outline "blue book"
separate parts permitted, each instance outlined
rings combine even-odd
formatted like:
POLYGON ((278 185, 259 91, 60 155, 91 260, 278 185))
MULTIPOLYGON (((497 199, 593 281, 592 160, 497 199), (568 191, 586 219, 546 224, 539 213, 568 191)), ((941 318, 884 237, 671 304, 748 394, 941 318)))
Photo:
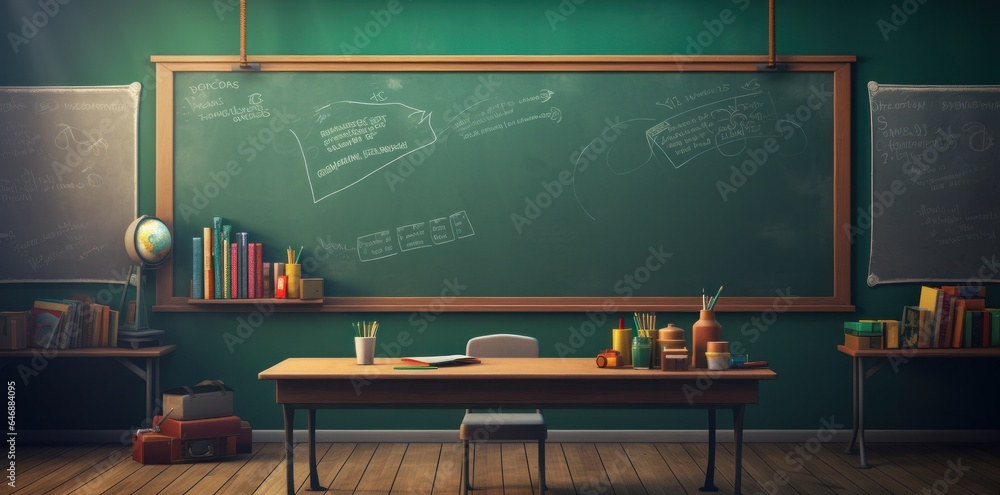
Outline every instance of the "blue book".
POLYGON ((204 273, 203 250, 203 241, 201 237, 193 237, 192 270, 192 283, 191 298, 196 299, 204 299, 204 290, 203 277, 204 273))
POLYGON ((215 299, 224 299, 223 284, 223 272, 222 237, 222 221, 221 217, 213 217, 213 263, 214 289, 215 299))
POLYGON ((237 242, 238 246, 237 250, 238 254, 238 280, 239 298, 247 298, 247 250, 249 242, 249 234, 245 232, 239 232, 237 235, 237 242))

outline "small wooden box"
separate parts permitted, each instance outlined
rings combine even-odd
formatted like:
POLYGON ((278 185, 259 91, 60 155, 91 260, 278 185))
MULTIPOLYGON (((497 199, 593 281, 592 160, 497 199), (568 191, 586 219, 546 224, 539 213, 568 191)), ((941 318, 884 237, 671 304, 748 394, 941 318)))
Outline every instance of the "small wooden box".
POLYGON ((853 349, 882 349, 882 336, 877 336, 870 337, 868 336, 854 336, 856 335, 845 334, 845 347, 853 349))
POLYGON ((323 298, 323 284, 324 280, 321 278, 303 278, 300 282, 300 295, 301 299, 319 299, 323 298))

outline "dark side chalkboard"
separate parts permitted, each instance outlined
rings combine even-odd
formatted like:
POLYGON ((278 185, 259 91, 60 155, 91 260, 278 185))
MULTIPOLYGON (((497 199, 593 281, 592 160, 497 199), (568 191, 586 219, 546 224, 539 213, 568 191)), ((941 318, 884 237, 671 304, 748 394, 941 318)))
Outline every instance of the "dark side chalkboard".
MULTIPOLYGON (((725 285, 725 294, 765 308, 784 292, 811 304, 848 304, 843 295, 834 204, 847 193, 843 164, 836 164, 835 71, 846 63, 781 72, 733 72, 728 68, 688 71, 677 63, 631 70, 585 70, 573 65, 517 70, 488 64, 470 67, 390 66, 333 70, 283 64, 255 72, 208 71, 203 65, 164 65, 174 70, 170 119, 173 191, 172 215, 177 260, 191 260, 191 242, 217 215, 264 246, 265 260, 282 261, 287 247, 302 247, 303 276, 323 277, 330 304, 345 298, 431 298, 457 294, 464 298, 517 298, 518 302, 585 297, 591 306, 659 298, 699 298, 702 290, 725 285)), ((174 263, 171 295, 187 297, 192 263, 174 263)), ((837 100, 846 105, 846 87, 837 100)))
POLYGON ((139 83, 123 86, 81 87, 0 87, 0 202, 4 211, 0 218, 0 282, 70 281, 93 282, 124 282, 126 269, 130 263, 123 244, 125 230, 136 214, 137 127, 139 83))
POLYGON ((1000 281, 997 275, 999 260, 997 233, 1000 226, 1000 138, 1000 86, 933 86, 889 85, 870 82, 868 86, 872 128, 872 168, 871 251, 868 285, 901 282, 946 282, 979 283, 1000 281))

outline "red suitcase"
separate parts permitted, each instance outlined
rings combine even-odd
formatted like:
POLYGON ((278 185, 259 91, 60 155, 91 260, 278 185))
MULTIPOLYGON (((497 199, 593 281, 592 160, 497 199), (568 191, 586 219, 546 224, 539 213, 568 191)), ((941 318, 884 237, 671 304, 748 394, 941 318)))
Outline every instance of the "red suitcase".
MULTIPOLYGON (((205 439, 210 438, 236 436, 240 435, 242 428, 242 420, 237 416, 222 417, 193 420, 177 420, 169 418, 163 419, 159 426, 159 434, 183 440, 190 439, 205 439)), ((161 416, 156 416, 153 421, 154 425, 161 420, 161 416)))

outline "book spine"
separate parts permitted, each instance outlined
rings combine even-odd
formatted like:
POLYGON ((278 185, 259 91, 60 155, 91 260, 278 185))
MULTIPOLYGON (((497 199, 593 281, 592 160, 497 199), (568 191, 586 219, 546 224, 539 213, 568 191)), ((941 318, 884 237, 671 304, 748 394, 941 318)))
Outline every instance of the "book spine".
POLYGON ((204 299, 203 274, 203 240, 199 237, 194 237, 192 249, 192 277, 191 298, 196 299, 204 299))
POLYGON ((250 243, 247 250, 247 293, 249 298, 257 298, 257 262, 256 251, 254 247, 254 244, 250 243))
POLYGON ((220 299, 224 298, 224 293, 222 287, 223 282, 222 247, 222 219, 219 217, 213 217, 213 254, 214 294, 216 299, 220 299))
POLYGON ((254 243, 256 267, 255 269, 256 279, 255 288, 256 286, 255 298, 263 298, 263 248, 262 243, 254 243))
POLYGON ((237 264, 238 260, 238 247, 237 243, 230 243, 230 259, 231 263, 230 272, 230 298, 235 299, 239 298, 238 285, 238 268, 237 264))
POLYGON ((272 284, 272 265, 269 261, 262 263, 262 293, 261 297, 265 298, 269 298, 273 297, 272 284))
POLYGON ((975 311, 971 311, 967 310, 965 314, 964 330, 963 331, 963 347, 968 348, 972 348, 972 342, 974 319, 974 315, 975 311))
POLYGON ((273 286, 275 293, 275 297, 277 297, 277 285, 278 277, 285 276, 285 263, 277 262, 272 264, 272 270, 273 286))
POLYGON ((991 346, 1000 346, 1000 309, 995 309, 993 310, 989 310, 988 312, 990 316, 991 324, 990 329, 991 340, 990 342, 991 346))
POLYGON ((247 298, 247 247, 249 242, 248 238, 249 234, 245 232, 237 233, 238 251, 238 270, 239 274, 238 278, 239 296, 241 298, 247 298))
POLYGON ((231 283, 230 285, 232 261, 230 254, 231 234, 232 225, 223 225, 222 230, 222 250, 224 254, 223 257, 223 277, 222 281, 223 289, 223 298, 228 299, 235 297, 231 292, 231 283))
POLYGON ((204 272, 204 299, 214 299, 213 293, 214 287, 214 280, 212 270, 212 229, 206 226, 203 230, 203 258, 204 264, 203 268, 204 272))

